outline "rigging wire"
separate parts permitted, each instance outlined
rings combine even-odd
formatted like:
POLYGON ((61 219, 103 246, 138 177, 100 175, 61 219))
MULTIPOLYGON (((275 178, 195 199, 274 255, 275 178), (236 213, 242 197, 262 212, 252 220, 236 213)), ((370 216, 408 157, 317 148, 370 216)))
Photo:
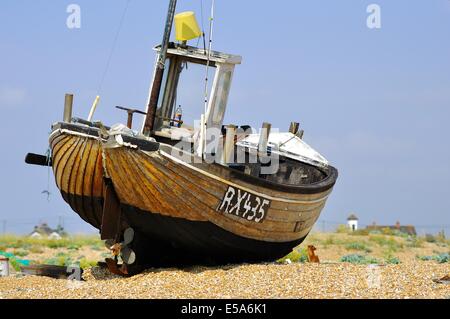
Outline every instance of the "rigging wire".
POLYGON ((203 10, 204 12, 203 5, 203 0, 201 0, 201 11, 202 27, 202 33, 203 45, 205 55, 206 53, 206 38, 204 24, 204 15, 203 10))
MULTIPOLYGON (((126 4, 119 22, 119 26, 113 40, 113 43, 108 56, 105 68, 101 77, 99 85, 97 91, 97 96, 99 96, 102 90, 103 85, 110 67, 113 56, 116 48, 120 33, 122 29, 125 19, 131 0, 126 0, 126 4)), ((47 180, 47 188, 40 193, 47 195, 47 201, 51 202, 50 201, 50 197, 52 193, 50 191, 50 181, 51 167, 52 166, 48 165, 47 180)), ((49 163, 52 156, 50 147, 46 153, 47 159, 47 163, 49 163)))
POLYGON ((97 91, 97 95, 101 95, 100 94, 102 90, 105 79, 110 67, 113 55, 115 51, 119 36, 123 26, 125 19, 131 0, 126 0, 126 4, 124 10, 120 19, 119 26, 115 35, 113 42, 107 61, 104 71, 101 78, 99 86, 97 91))
POLYGON ((200 0, 201 17, 201 25, 203 33, 204 33, 204 13, 203 4, 203 0, 200 0))
POLYGON ((200 2, 201 24, 202 36, 198 38, 196 47, 197 46, 198 48, 200 41, 200 39, 203 38, 203 42, 205 54, 206 54, 206 42, 205 37, 204 20, 204 13, 203 4, 203 0, 200 0, 200 2))
MULTIPOLYGON (((207 109, 208 105, 208 94, 209 74, 209 70, 211 59, 211 54, 213 39, 214 22, 215 10, 215 0, 212 0, 211 12, 209 30, 209 38, 208 55, 206 67, 205 88, 205 108, 204 112, 206 118, 207 109)), ((206 123, 203 124, 206 125, 206 123)))
POLYGON ((200 133, 200 144, 201 144, 199 149, 201 158, 204 158, 204 152, 206 148, 206 143, 207 143, 206 139, 207 121, 208 98, 209 92, 208 93, 209 77, 209 72, 211 56, 212 44, 213 36, 214 18, 215 0, 212 0, 211 10, 211 14, 209 20, 210 21, 209 26, 209 42, 206 67, 204 98, 205 96, 204 103, 204 114, 202 115, 200 133))

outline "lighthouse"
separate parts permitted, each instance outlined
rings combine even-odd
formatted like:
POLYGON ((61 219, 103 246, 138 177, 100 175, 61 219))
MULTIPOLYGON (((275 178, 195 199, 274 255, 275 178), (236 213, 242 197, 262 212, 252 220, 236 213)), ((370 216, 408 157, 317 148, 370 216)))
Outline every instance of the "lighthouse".
POLYGON ((348 226, 353 232, 357 230, 358 228, 358 219, 355 214, 351 214, 347 219, 347 224, 348 226))

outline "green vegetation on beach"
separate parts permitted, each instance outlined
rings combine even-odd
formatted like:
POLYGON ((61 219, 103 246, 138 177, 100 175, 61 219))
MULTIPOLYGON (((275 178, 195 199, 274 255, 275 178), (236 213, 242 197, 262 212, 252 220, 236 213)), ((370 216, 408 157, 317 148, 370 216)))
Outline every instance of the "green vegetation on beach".
POLYGON ((104 247, 103 243, 98 236, 94 235, 90 236, 85 236, 81 235, 75 236, 65 237, 59 240, 53 239, 39 239, 23 236, 9 235, 0 236, 0 250, 4 250, 8 248, 25 249, 29 249, 33 247, 45 247, 54 249, 57 248, 80 247, 85 246, 104 247))
POLYGON ((53 239, 39 239, 28 237, 9 235, 4 236, 0 236, 0 255, 10 258, 10 264, 14 270, 19 271, 21 266, 26 266, 32 264, 42 264, 62 266, 79 266, 84 269, 95 266, 100 259, 98 255, 106 251, 104 244, 98 236, 77 236, 65 237, 59 240, 53 239), (94 258, 87 258, 78 252, 83 248, 97 253, 94 258))
MULTIPOLYGON (((427 262, 446 263, 450 261, 450 242, 443 235, 422 237, 408 236, 389 230, 373 233, 364 231, 350 232, 346 227, 340 227, 335 233, 322 233, 312 232, 303 243, 289 254, 277 261, 281 263, 308 263, 307 245, 313 245, 317 248, 316 252, 322 262, 332 262, 349 263, 358 265, 379 264, 400 264, 408 260, 416 260, 420 262, 427 262)), ((59 240, 37 239, 26 237, 8 235, 0 237, 0 254, 10 258, 11 266, 16 270, 20 270, 20 265, 35 264, 43 264, 63 266, 79 266, 84 269, 90 268, 111 255, 98 236, 77 236, 65 237, 59 240)))

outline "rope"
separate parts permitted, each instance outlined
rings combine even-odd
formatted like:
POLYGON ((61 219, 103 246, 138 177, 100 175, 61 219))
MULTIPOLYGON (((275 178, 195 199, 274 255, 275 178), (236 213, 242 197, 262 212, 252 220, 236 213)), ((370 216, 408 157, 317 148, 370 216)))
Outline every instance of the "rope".
POLYGON ((97 95, 100 95, 107 74, 110 67, 111 62, 117 43, 120 33, 122 29, 123 25, 131 0, 126 0, 126 5, 120 20, 118 29, 115 35, 113 42, 107 61, 104 71, 101 78, 99 86, 97 91, 97 95))

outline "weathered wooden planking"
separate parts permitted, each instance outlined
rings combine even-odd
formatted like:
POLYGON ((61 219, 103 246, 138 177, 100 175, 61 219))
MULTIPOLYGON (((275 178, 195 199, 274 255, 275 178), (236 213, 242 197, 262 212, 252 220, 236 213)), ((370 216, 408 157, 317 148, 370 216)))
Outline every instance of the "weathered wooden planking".
MULTIPOLYGON (((269 220, 265 221, 262 223, 254 223, 232 215, 228 216, 217 212, 216 210, 222 199, 224 193, 227 189, 227 185, 221 184, 214 180, 210 180, 203 188, 197 186, 200 174, 191 171, 182 167, 178 167, 175 175, 171 170, 166 174, 166 180, 171 178, 168 176, 176 176, 175 182, 182 185, 182 198, 193 198, 197 201, 205 204, 205 209, 201 211, 203 216, 208 219, 211 219, 211 216, 216 216, 224 217, 227 219, 231 219, 235 222, 240 223, 248 227, 259 229, 267 231, 267 230, 285 232, 290 232, 296 224, 291 222, 286 223, 280 222, 273 222, 269 220), (211 201, 205 203, 205 196, 208 197, 204 190, 213 187, 217 189, 221 189, 221 197, 211 197, 211 201)), ((167 171, 168 168, 173 169, 177 166, 169 163, 171 161, 166 161, 163 166, 157 164, 158 156, 151 156, 150 160, 154 166, 158 166, 158 171, 167 171)))
POLYGON ((103 171, 101 165, 101 148, 98 147, 99 142, 97 140, 73 135, 62 134, 60 135, 55 135, 50 142, 54 159, 53 163, 53 167, 57 184, 63 194, 64 199, 71 207, 75 211, 79 214, 81 218, 96 227, 100 226, 101 213, 101 209, 99 201, 102 197, 103 185, 103 171), (95 174, 95 167, 100 165, 100 169, 95 174))
MULTIPOLYGON (((169 176, 177 176, 176 181, 178 183, 182 183, 185 194, 182 197, 190 197, 194 198, 198 201, 204 202, 205 190, 210 188, 221 189, 220 193, 221 197, 212 197, 210 202, 205 203, 208 210, 204 210, 202 215, 206 218, 211 219, 212 214, 214 216, 218 215, 233 220, 233 222, 240 223, 248 227, 264 230, 286 232, 290 232, 296 223, 279 221, 274 222, 268 219, 261 223, 256 223, 231 215, 224 215, 216 211, 217 208, 221 202, 224 194, 229 186, 219 183, 218 181, 210 179, 203 188, 197 186, 200 174, 189 170, 180 166, 178 167, 168 161, 165 166, 171 170, 175 170, 176 166, 176 174, 169 172, 169 176)), ((163 171, 165 167, 161 167, 160 170, 163 171)), ((152 163, 156 163, 155 159, 152 163)))
MULTIPOLYGON (((93 147, 93 142, 88 139, 86 143, 82 154, 79 160, 79 164, 78 169, 76 172, 76 177, 74 182, 75 186, 73 193, 75 195, 77 195, 84 199, 84 195, 83 191, 84 187, 84 181, 87 165, 91 158, 91 151, 93 147)), ((75 200, 75 211, 77 212, 81 211, 88 215, 86 211, 86 205, 85 200, 75 200)), ((88 216, 92 219, 94 216, 88 216)))
MULTIPOLYGON (((103 162, 102 151, 104 151, 106 165, 120 199, 125 204, 150 212, 193 221, 209 221, 228 231, 247 238, 276 242, 297 240, 308 233, 319 215, 331 190, 316 194, 283 194, 282 199, 299 200, 303 203, 290 203, 273 200, 265 220, 258 224, 233 215, 220 213, 216 211, 228 187, 223 176, 212 178, 186 166, 163 157, 157 153, 145 153, 141 151, 124 147, 104 150, 99 140, 78 136, 61 137, 57 135, 50 144, 54 146, 54 166, 57 183, 61 190, 69 195, 67 199, 72 208, 83 215, 91 224, 100 225, 101 211, 95 198, 103 198, 103 162), (76 197, 89 199, 81 202, 76 197), (316 201, 322 197, 323 201, 316 201)), ((272 197, 281 194, 234 178, 233 183, 261 194, 269 193, 272 197)), ((229 171, 219 169, 217 165, 197 164, 197 169, 206 170, 210 174, 222 174, 231 178, 229 171)))
POLYGON ((279 221, 290 221, 297 222, 305 220, 310 218, 320 213, 325 206, 326 202, 325 201, 314 205, 305 205, 305 207, 299 207, 297 211, 287 210, 282 210, 274 209, 273 206, 269 209, 269 212, 267 218, 268 220, 279 221))
MULTIPOLYGON (((273 240, 278 237, 279 238, 281 233, 288 233, 281 236, 290 240, 298 239, 298 225, 297 221, 288 222, 267 220, 261 223, 256 223, 248 221, 232 215, 228 216, 217 212, 216 209, 220 202, 219 198, 211 197, 212 201, 208 203, 204 203, 205 192, 203 188, 196 186, 200 183, 198 176, 202 175, 180 166, 179 167, 167 159, 158 163, 159 157, 148 155, 142 159, 138 151, 129 150, 129 152, 119 148, 107 151, 109 158, 114 153, 115 158, 111 158, 112 165, 114 165, 114 174, 124 169, 117 166, 119 162, 123 165, 130 165, 130 160, 117 160, 122 155, 139 158, 138 162, 132 163, 138 166, 146 169, 141 173, 148 178, 148 181, 140 180, 140 183, 151 185, 159 182, 163 185, 170 183, 170 188, 176 189, 177 201, 185 201, 186 198, 194 199, 198 202, 204 204, 204 209, 200 212, 206 218, 228 230, 235 232, 239 229, 238 233, 243 236, 253 238, 269 237, 273 240), (176 174, 167 168, 171 169, 177 167, 176 174), (164 176, 154 177, 164 171, 164 176), (171 176, 177 176, 172 181, 171 176)), ((225 191, 228 185, 221 185, 215 180, 210 180, 204 187, 214 187, 218 189, 222 188, 222 195, 225 191)), ((173 195, 168 193, 167 189, 160 188, 160 200, 164 202, 173 198, 173 195)), ((192 206, 186 204, 182 213, 184 218, 198 214, 196 210, 191 212, 192 206)), ((123 185, 117 185, 117 182, 123 183, 123 173, 116 182, 116 189, 120 192, 120 190, 127 191, 127 187, 123 185)), ((123 197, 128 197, 128 204, 134 205, 133 198, 128 194, 123 194, 123 197)), ((155 212, 151 206, 144 206, 144 210, 155 212)), ((171 216, 172 214, 166 212, 160 211, 161 214, 171 216)), ((179 217, 180 212, 178 210, 173 217, 179 217)), ((126 172, 130 175, 130 170, 126 172)))
MULTIPOLYGON (((284 206, 286 210, 281 210, 269 209, 269 214, 267 218, 269 220, 273 219, 275 221, 302 221, 318 214, 325 204, 325 200, 321 202, 308 204, 293 204, 274 201, 272 203, 272 207, 278 205, 282 207, 284 206), (274 214, 279 215, 277 219, 273 217, 274 214), (270 218, 271 214, 273 218, 270 218)), ((166 160, 164 164, 176 173, 176 175, 183 177, 187 176, 191 180, 195 180, 197 185, 198 179, 203 179, 205 182, 204 188, 218 190, 214 193, 218 200, 222 200, 225 189, 226 190, 227 186, 213 179, 208 179, 208 177, 200 173, 190 170, 184 169, 181 165, 177 165, 170 162, 170 160, 166 160)))
POLYGON ((203 190, 213 188, 217 190, 217 194, 226 192, 227 185, 190 170, 167 159, 162 160, 157 154, 148 154, 144 156, 142 152, 125 148, 106 149, 106 160, 109 172, 119 195, 126 204, 137 207, 145 211, 156 212, 166 216, 181 217, 190 220, 202 220, 206 219, 228 230, 248 238, 275 240, 281 238, 291 240, 297 240, 302 233, 303 228, 307 226, 306 220, 312 216, 313 220, 320 214, 320 205, 307 216, 299 216, 295 219, 290 221, 282 220, 266 220, 261 223, 250 222, 235 216, 218 213, 216 209, 221 199, 203 190), (185 199, 196 199, 197 207, 185 199), (180 202, 187 203, 181 209, 177 207, 180 202), (145 201, 145 196, 151 192, 151 197, 145 201), (198 205, 204 205, 203 209, 198 210, 198 205), (130 184, 130 180, 136 181, 135 185, 130 184), (134 187, 135 192, 129 192, 129 189, 134 187), (171 176, 177 176, 173 180, 171 176), (205 202, 205 198, 211 199, 205 202))
POLYGON ((51 149, 52 149, 52 157, 54 157, 57 155, 58 151, 61 147, 65 143, 69 140, 73 138, 73 136, 60 134, 51 138, 51 140, 49 141, 51 149))
POLYGON ((55 175, 56 183, 58 187, 58 188, 62 190, 61 185, 61 179, 64 172, 65 166, 67 162, 67 158, 69 157, 71 152, 74 148, 74 144, 76 144, 77 140, 75 139, 69 139, 62 145, 60 149, 58 149, 56 154, 54 157, 54 161, 53 166, 55 175))
MULTIPOLYGON (((314 205, 318 201, 322 202, 327 200, 327 196, 331 193, 331 189, 315 194, 288 193, 275 191, 271 189, 261 187, 255 184, 250 184, 243 180, 235 176, 231 176, 232 172, 231 170, 215 164, 199 164, 191 163, 186 165, 210 175, 217 176, 218 179, 225 181, 230 181, 240 185, 242 188, 246 188, 258 193, 266 194, 270 194, 271 197, 276 197, 290 201, 302 201, 302 203, 288 203, 280 201, 273 204, 274 208, 283 210, 287 208, 287 210, 298 211, 298 207, 303 208, 307 205, 314 205)), ((204 174, 202 174, 190 168, 190 172, 205 182, 205 187, 208 188, 211 179, 204 174)), ((207 190, 209 192, 213 192, 217 197, 221 197, 222 188, 217 189, 211 186, 207 190)), ((161 154, 166 157, 167 165, 173 162, 169 154, 165 153, 161 154)), ((175 163, 175 167, 180 167, 185 166, 175 163)), ((166 152, 168 151, 167 146, 163 150, 166 152)), ((192 162, 195 157, 191 157, 192 162)))
POLYGON ((66 159, 61 172, 60 183, 60 188, 64 191, 70 194, 74 194, 70 190, 71 186, 70 183, 74 170, 74 166, 77 165, 77 159, 79 152, 81 152, 84 147, 82 139, 78 138, 76 142, 74 143, 72 148, 67 152, 68 156, 66 159))
MULTIPOLYGON (((256 192, 265 193, 270 192, 271 196, 277 197, 289 200, 312 201, 319 199, 331 193, 332 187, 329 188, 325 191, 311 194, 305 193, 301 193, 300 191, 294 192, 287 192, 274 189, 270 189, 257 184, 257 183, 252 184, 249 182, 238 177, 242 175, 233 170, 218 164, 199 163, 199 159, 193 155, 185 155, 190 156, 189 165, 216 176, 220 176, 223 179, 232 181, 233 180, 239 180, 240 185, 244 187, 249 188, 256 192)), ((164 156, 171 157, 173 147, 168 145, 162 145, 161 148, 164 156)), ((306 188, 310 186, 306 184, 306 188)))
MULTIPOLYGON (((168 173, 165 167, 160 167, 157 162, 149 162, 146 157, 144 158, 137 152, 133 152, 131 155, 134 159, 137 166, 140 167, 142 174, 148 178, 152 179, 152 175, 159 182, 158 193, 161 196, 168 196, 169 200, 169 204, 175 202, 178 208, 174 216, 194 221, 208 221, 204 218, 198 213, 206 208, 203 203, 196 198, 191 196, 183 196, 183 187, 179 177, 175 175, 168 173)), ((161 200, 167 202, 167 199, 162 198, 161 200)), ((158 186, 157 182, 154 186, 158 186)))
MULTIPOLYGON (((273 241, 277 238, 292 240, 298 239, 298 234, 294 233, 295 223, 284 223, 267 221, 266 223, 257 224, 232 216, 226 216, 216 211, 219 200, 214 198, 212 202, 204 204, 203 199, 203 193, 201 188, 197 188, 198 193, 192 191, 196 188, 196 179, 191 179, 189 185, 185 184, 183 188, 173 180, 171 186, 176 189, 175 196, 167 187, 167 182, 171 179, 167 176, 173 176, 172 172, 167 172, 162 177, 160 172, 167 170, 164 165, 157 168, 148 163, 155 162, 156 156, 146 156, 141 164, 132 162, 132 155, 134 151, 128 151, 124 148, 106 149, 106 159, 108 170, 120 198, 128 205, 137 207, 145 211, 154 212, 156 207, 158 213, 166 216, 181 217, 191 220, 205 220, 198 218, 199 214, 203 215, 208 220, 242 236, 255 239, 268 238, 273 241), (199 204, 203 203, 204 207, 200 212, 195 208, 189 205, 184 205, 174 212, 174 207, 177 207, 179 202, 184 202, 186 198, 195 199, 199 204), (160 206, 153 201, 143 201, 146 194, 143 184, 152 189, 153 196, 158 198, 160 206), (131 187, 130 180, 135 181, 134 192, 128 192, 131 187), (146 170, 144 174, 136 171, 136 167, 146 170), (141 176, 147 176, 148 180, 143 180, 141 176), (154 188, 159 183, 159 190, 154 188), (168 207, 168 211, 164 211, 164 207, 168 207)), ((178 182, 185 177, 180 174, 175 177, 178 182)))
POLYGON ((132 159, 129 155, 127 158, 124 154, 126 150, 122 148, 119 149, 106 149, 106 163, 108 171, 114 184, 119 197, 124 204, 136 207, 142 210, 147 211, 159 212, 169 210, 168 214, 174 214, 175 210, 172 205, 168 205, 166 200, 161 200, 155 185, 161 183, 159 180, 148 180, 143 177, 139 167, 132 163, 132 159))
MULTIPOLYGON (((268 219, 281 220, 290 221, 302 220, 303 216, 299 216, 299 212, 308 212, 321 210, 327 200, 324 199, 323 201, 316 203, 315 202, 298 204, 273 201, 269 212, 268 219), (284 211, 286 213, 279 214, 284 211), (283 216, 287 216, 284 220, 283 216), (276 215, 276 217, 272 216, 276 215)), ((223 197, 226 190, 223 185, 223 183, 219 183, 203 174, 182 167, 181 165, 174 163, 167 159, 160 165, 166 166, 169 169, 176 175, 185 176, 191 180, 195 180, 197 185, 202 186, 202 192, 210 194, 216 197, 217 199, 222 200, 223 197)), ((329 192, 325 192, 322 196, 327 196, 329 192)), ((249 185, 242 185, 248 188, 250 188, 249 185)), ((303 200, 307 201, 306 196, 303 200)), ((235 182, 241 184, 241 181, 235 182)), ((264 193, 268 193, 266 189, 264 193)), ((308 213, 306 217, 310 216, 308 213)))

